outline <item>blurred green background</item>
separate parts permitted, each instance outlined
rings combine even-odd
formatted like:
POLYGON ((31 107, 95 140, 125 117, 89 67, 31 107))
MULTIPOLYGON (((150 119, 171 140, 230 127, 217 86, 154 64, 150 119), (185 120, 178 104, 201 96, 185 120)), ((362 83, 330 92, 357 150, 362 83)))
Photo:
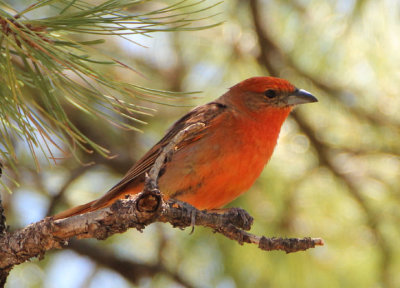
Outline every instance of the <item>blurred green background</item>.
MULTIPOLYGON (((250 190, 228 206, 245 208, 256 219, 252 232, 259 235, 290 237, 323 237, 326 246, 287 255, 282 252, 264 252, 251 245, 241 246, 209 230, 197 227, 193 235, 167 225, 153 224, 142 233, 132 230, 103 241, 77 241, 68 249, 47 253, 42 261, 36 260, 15 267, 8 278, 7 287, 340 287, 400 287, 400 248, 397 242, 400 236, 400 1, 344 0, 225 1, 199 16, 218 15, 202 20, 205 25, 223 21, 220 26, 200 31, 156 33, 149 37, 134 35, 127 37, 147 47, 142 47, 117 37, 109 37, 100 49, 138 70, 142 75, 117 68, 104 67, 118 79, 152 88, 174 91, 204 91, 196 97, 164 101, 173 107, 132 99, 138 103, 157 110, 153 117, 140 116, 148 125, 139 126, 145 133, 121 130, 69 107, 65 108, 73 122, 88 136, 111 151, 115 158, 108 159, 96 154, 80 154, 83 163, 96 161, 95 165, 83 166, 72 157, 61 160, 58 165, 48 166, 44 159, 38 175, 25 144, 17 142, 19 158, 18 175, 14 175, 22 186, 13 188, 13 194, 2 191, 3 203, 11 229, 25 226, 55 212, 95 199, 111 188, 137 159, 159 139, 170 125, 193 106, 208 102, 222 94, 231 86, 248 77, 270 75, 282 77, 317 96, 319 103, 299 107, 284 124, 275 153, 261 176, 250 190)), ((161 6, 172 1, 150 1, 143 4, 161 6)), ((9 2, 23 8, 32 3, 27 1, 9 2)), ((199 5, 210 6, 218 1, 207 0, 199 5)))

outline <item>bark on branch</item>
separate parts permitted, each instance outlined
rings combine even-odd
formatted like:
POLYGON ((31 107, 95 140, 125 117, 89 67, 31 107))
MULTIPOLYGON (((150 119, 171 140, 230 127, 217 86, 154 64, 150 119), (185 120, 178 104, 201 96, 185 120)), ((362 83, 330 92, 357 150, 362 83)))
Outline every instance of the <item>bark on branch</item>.
POLYGON ((190 126, 178 133, 168 145, 162 148, 162 152, 147 176, 144 191, 133 197, 117 201, 111 206, 96 211, 59 220, 53 220, 52 217, 48 217, 25 228, 11 233, 0 234, 0 270, 7 270, 34 257, 43 257, 46 251, 55 248, 61 249, 73 238, 88 238, 105 239, 116 233, 122 233, 131 228, 135 228, 140 231, 150 224, 156 222, 170 223, 174 227, 184 228, 197 225, 211 228, 215 232, 219 233, 241 244, 246 243, 256 244, 261 250, 282 250, 288 253, 304 250, 323 244, 323 240, 319 238, 269 238, 262 236, 257 236, 247 232, 251 227, 253 219, 246 211, 238 208, 215 210, 199 210, 187 203, 171 199, 166 201, 159 190, 157 183, 159 172, 164 162, 169 160, 179 142, 202 128, 205 124, 199 123, 190 126))

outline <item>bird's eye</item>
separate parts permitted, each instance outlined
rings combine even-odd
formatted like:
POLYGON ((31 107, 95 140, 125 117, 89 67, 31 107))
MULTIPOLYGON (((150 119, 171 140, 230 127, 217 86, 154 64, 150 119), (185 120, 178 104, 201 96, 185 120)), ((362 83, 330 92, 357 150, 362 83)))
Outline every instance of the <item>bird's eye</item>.
POLYGON ((276 97, 276 91, 271 89, 267 90, 264 92, 265 96, 271 99, 276 97))

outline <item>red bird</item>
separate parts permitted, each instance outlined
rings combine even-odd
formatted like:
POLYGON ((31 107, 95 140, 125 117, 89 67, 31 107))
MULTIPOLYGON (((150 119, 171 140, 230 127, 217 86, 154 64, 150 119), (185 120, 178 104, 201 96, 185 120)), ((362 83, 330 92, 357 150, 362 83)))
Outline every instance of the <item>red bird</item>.
POLYGON ((127 173, 122 180, 99 199, 57 214, 54 218, 59 219, 96 210, 110 205, 118 199, 125 198, 125 194, 136 194, 143 190, 145 174, 150 170, 161 150, 178 132, 195 123, 205 123, 204 128, 194 136, 179 145, 171 160, 162 167, 159 179, 159 187, 166 199, 172 198, 187 202, 199 209, 211 209, 218 208, 230 202, 250 188, 262 171, 271 156, 276 145, 280 130, 283 123, 295 105, 318 101, 315 97, 306 91, 298 89, 286 80, 272 77, 254 77, 243 81, 230 88, 229 91, 214 101, 195 108, 175 123, 161 140, 146 153, 127 173))

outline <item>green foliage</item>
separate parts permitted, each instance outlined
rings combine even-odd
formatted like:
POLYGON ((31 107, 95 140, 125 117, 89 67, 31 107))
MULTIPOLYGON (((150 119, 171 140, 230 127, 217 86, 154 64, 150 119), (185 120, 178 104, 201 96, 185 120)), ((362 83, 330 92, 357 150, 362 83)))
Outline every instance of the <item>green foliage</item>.
POLYGON ((117 36, 129 40, 128 36, 139 34, 147 36, 155 32, 190 31, 209 28, 216 25, 192 25, 202 19, 198 15, 218 4, 205 6, 200 2, 183 1, 157 8, 145 6, 152 1, 132 1, 116 0, 102 1, 97 4, 79 0, 69 1, 41 0, 17 13, 2 1, 0 12, 0 101, 0 155, 6 164, 17 170, 15 166, 18 159, 18 154, 15 149, 15 140, 20 139, 25 142, 33 157, 38 169, 39 163, 36 153, 39 151, 55 161, 54 150, 57 149, 67 155, 71 153, 79 160, 78 151, 97 152, 106 157, 110 152, 93 141, 75 126, 65 110, 65 105, 70 105, 82 112, 124 129, 137 130, 136 123, 145 123, 139 119, 139 115, 148 115, 152 110, 143 106, 134 104, 139 99, 156 102, 183 94, 151 89, 130 83, 124 83, 117 80, 104 68, 111 67, 118 67, 137 73, 134 69, 116 59, 111 55, 102 53, 101 48, 105 43, 106 37, 117 36), (53 16, 42 16, 31 20, 28 15, 39 15, 46 12, 53 16), (79 40, 89 36, 93 39, 79 40))

